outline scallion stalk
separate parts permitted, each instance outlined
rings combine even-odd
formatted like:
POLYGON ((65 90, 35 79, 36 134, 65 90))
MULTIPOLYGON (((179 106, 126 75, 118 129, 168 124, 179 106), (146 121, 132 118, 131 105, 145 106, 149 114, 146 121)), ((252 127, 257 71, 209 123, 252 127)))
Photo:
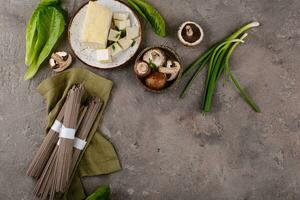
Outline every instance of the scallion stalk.
POLYGON ((229 76, 231 80, 238 90, 240 94, 244 99, 252 108, 254 111, 259 112, 260 110, 256 103, 253 100, 242 88, 238 82, 234 77, 230 69, 229 65, 229 61, 232 54, 234 50, 238 45, 239 43, 244 42, 243 40, 248 35, 244 32, 251 28, 259 26, 259 22, 252 22, 242 27, 228 37, 222 42, 219 42, 214 45, 203 54, 198 57, 190 66, 185 69, 183 73, 182 78, 186 77, 194 72, 192 76, 187 83, 180 95, 181 98, 185 97, 189 88, 198 75, 202 70, 207 63, 208 65, 207 74, 205 82, 204 91, 203 107, 202 108, 204 112, 209 112, 211 108, 212 100, 215 89, 217 85, 217 82, 224 71, 225 76, 229 76))
MULTIPOLYGON (((233 52, 238 45, 240 43, 235 43, 229 50, 227 55, 226 57, 225 64, 225 68, 224 72, 227 72, 229 77, 230 77, 232 82, 233 82, 240 94, 244 99, 248 105, 252 107, 252 109, 256 112, 260 112, 260 108, 259 107, 255 102, 242 88, 237 80, 236 80, 231 71, 229 63, 230 58, 233 52)), ((246 38, 248 34, 246 33, 244 33, 240 39, 242 40, 246 38)))
POLYGON ((205 112, 209 112, 211 107, 211 103, 214 91, 216 87, 217 78, 220 68, 224 67, 222 63, 225 56, 225 54, 227 50, 227 45, 231 43, 242 42, 243 42, 243 40, 237 39, 232 39, 234 40, 229 40, 222 43, 215 49, 211 58, 210 63, 207 74, 207 80, 205 85, 205 89, 203 105, 203 111, 205 112))

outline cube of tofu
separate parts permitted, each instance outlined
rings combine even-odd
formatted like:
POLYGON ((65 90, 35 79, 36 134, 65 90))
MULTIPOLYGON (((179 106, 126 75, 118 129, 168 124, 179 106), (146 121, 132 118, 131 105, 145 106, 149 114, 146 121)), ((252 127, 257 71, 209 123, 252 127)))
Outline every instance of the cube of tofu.
POLYGON ((129 39, 134 39, 138 37, 139 37, 139 28, 136 26, 132 26, 134 27, 126 27, 126 38, 129 39))
POLYGON ((127 28, 125 27, 130 27, 131 25, 129 18, 128 20, 121 20, 123 21, 119 20, 114 20, 114 23, 117 28, 119 29, 117 30, 123 30, 127 28))
POLYGON ((107 49, 100 49, 96 51, 97 55, 97 60, 100 62, 105 63, 110 62, 112 61, 111 52, 107 49))
POLYGON ((120 39, 118 42, 123 49, 125 50, 129 48, 129 46, 130 48, 133 42, 133 40, 129 39, 128 40, 125 36, 125 38, 120 39))
POLYGON ((116 56, 118 54, 123 51, 123 50, 119 44, 118 43, 114 43, 108 47, 108 49, 110 52, 112 56, 116 56))
POLYGON ((119 31, 115 31, 117 30, 110 29, 110 30, 108 38, 109 41, 114 41, 115 42, 119 40, 121 36, 121 32, 119 31))
POLYGON ((129 13, 127 12, 117 12, 113 13, 113 19, 120 20, 127 20, 129 16, 129 13))

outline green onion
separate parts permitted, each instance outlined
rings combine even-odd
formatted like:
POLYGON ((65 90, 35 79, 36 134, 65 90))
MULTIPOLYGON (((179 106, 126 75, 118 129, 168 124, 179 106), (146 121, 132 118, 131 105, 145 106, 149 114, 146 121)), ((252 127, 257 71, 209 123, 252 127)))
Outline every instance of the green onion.
POLYGON ((207 74, 205 82, 203 100, 203 104, 202 108, 204 112, 210 112, 214 92, 217 86, 217 82, 224 71, 225 78, 228 76, 236 87, 243 98, 251 107, 255 112, 260 112, 259 108, 249 95, 244 91, 238 82, 234 77, 230 69, 229 64, 230 58, 234 50, 238 45, 239 43, 244 42, 243 40, 248 35, 244 32, 251 28, 259 26, 259 22, 252 22, 242 27, 224 40, 215 44, 203 54, 198 57, 190 66, 185 69, 183 73, 182 78, 184 78, 193 73, 192 77, 189 80, 180 95, 181 98, 185 97, 192 83, 205 66, 207 63, 208 65, 207 74))
MULTIPOLYGON (((233 82, 240 94, 244 99, 248 105, 252 107, 252 109, 256 112, 260 112, 260 108, 259 107, 254 101, 242 88, 239 83, 234 77, 231 71, 229 63, 230 57, 234 50, 237 46, 240 43, 235 43, 230 49, 227 55, 225 62, 225 68, 224 72, 227 72, 230 77, 232 82, 233 82)), ((242 40, 247 37, 248 34, 246 32, 241 38, 242 40)))

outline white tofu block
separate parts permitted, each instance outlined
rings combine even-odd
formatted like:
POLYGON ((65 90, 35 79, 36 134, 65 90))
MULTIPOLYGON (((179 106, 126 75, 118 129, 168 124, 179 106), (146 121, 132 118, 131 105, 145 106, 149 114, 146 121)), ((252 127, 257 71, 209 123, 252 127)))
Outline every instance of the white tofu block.
POLYGON ((115 42, 119 40, 121 36, 121 32, 119 31, 115 31, 117 30, 110 29, 110 30, 108 38, 109 41, 114 41, 115 42))
POLYGON ((131 48, 131 46, 134 41, 130 39, 127 39, 126 37, 121 39, 118 41, 118 42, 123 49, 125 50, 129 48, 130 46, 131 48))
POLYGON ((129 17, 129 13, 127 12, 114 12, 113 15, 113 19, 120 20, 127 20, 129 17))
POLYGON ((129 18, 128 20, 121 20, 123 21, 119 20, 114 20, 114 23, 116 27, 120 30, 123 30, 127 28, 125 27, 130 27, 131 25, 129 18))
POLYGON ((108 49, 110 52, 112 56, 116 56, 118 54, 123 51, 123 50, 119 44, 118 43, 114 43, 108 47, 108 49))
POLYGON ((110 62, 112 61, 111 52, 107 49, 100 49, 96 51, 97 55, 97 59, 100 63, 101 62, 105 63, 110 62))
POLYGON ((138 37, 139 37, 139 28, 136 26, 132 26, 134 27, 126 27, 126 38, 129 39, 134 39, 138 37))
POLYGON ((89 1, 87 8, 86 14, 83 25, 83 29, 81 37, 81 42, 86 43, 89 47, 94 48, 98 48, 102 49, 106 48, 107 44, 107 40, 111 24, 113 12, 108 8, 95 1, 89 1))

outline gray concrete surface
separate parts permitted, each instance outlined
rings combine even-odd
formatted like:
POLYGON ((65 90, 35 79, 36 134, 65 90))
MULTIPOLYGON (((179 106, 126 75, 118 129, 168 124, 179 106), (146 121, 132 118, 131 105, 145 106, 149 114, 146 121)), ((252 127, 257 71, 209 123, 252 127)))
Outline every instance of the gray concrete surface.
MULTIPOLYGON (((114 81, 115 85, 110 103, 105 113, 101 129, 114 144, 119 154, 123 167, 122 171, 111 175, 83 179, 86 190, 89 194, 101 183, 111 184, 114 200, 174 200, 295 200, 300 199, 300 69, 300 1, 293 0, 151 0, 152 4, 159 9, 167 21, 169 36, 165 38, 158 38, 151 31, 149 25, 146 26, 144 47, 157 44, 165 44, 176 49, 186 66, 199 54, 216 41, 224 37, 241 25, 253 20, 257 20, 262 23, 261 27, 251 31, 246 43, 235 52, 232 61, 233 71, 244 86, 262 108, 262 114, 253 113, 237 93, 231 83, 219 84, 214 100, 212 113, 205 116, 200 113, 200 104, 204 75, 199 77, 189 96, 183 100, 177 99, 183 83, 165 94, 153 94, 145 91, 137 82, 132 72, 131 65, 118 70, 104 71, 89 68, 77 60, 74 66, 87 68, 114 81), (182 46, 176 39, 176 29, 183 20, 194 20, 200 23, 205 31, 204 41, 198 48, 190 49, 182 46)), ((24 62, 25 47, 24 33, 26 22, 39 0, 7 0, 0 3, 0 84, 0 200, 33 200, 32 191, 35 182, 25 176, 25 170, 42 140, 45 123, 45 103, 35 89, 40 82, 51 75, 51 70, 45 66, 32 81, 22 81, 26 69, 24 62)), ((63 0, 63 6, 71 16, 83 2, 82 0, 63 0)), ((58 49, 68 50, 67 42, 63 42, 58 49)))

